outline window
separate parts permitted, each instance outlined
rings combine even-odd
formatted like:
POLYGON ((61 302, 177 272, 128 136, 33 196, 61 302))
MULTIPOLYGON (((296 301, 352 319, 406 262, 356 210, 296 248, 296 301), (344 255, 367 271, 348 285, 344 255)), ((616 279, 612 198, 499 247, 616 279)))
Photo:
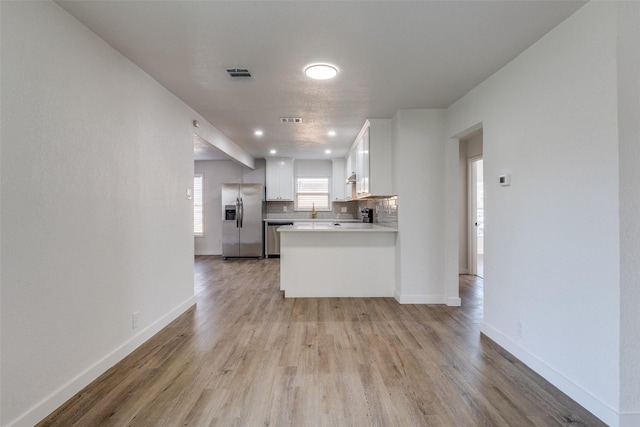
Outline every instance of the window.
POLYGON ((195 174, 194 179, 193 203, 194 213, 194 236, 199 237, 204 237, 203 204, 203 174, 195 174))
POLYGON ((316 178, 306 178, 298 177, 296 180, 295 210, 310 211, 315 207, 315 210, 326 211, 330 210, 329 179, 328 177, 316 178))

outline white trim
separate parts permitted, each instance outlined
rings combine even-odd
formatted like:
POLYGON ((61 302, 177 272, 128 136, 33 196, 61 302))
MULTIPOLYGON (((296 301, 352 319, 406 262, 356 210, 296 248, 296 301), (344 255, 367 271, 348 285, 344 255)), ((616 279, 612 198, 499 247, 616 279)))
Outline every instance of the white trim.
POLYGON ((447 297, 440 295, 398 295, 396 292, 395 299, 401 304, 445 304, 447 297))
POLYGON ((461 298, 457 297, 448 297, 447 300, 446 305, 448 306, 452 306, 457 307, 461 306, 461 298))
POLYGON ((140 332, 89 367, 21 415, 7 424, 7 427, 25 427, 35 425, 55 410, 81 390, 144 343, 196 303, 196 297, 192 296, 140 332))
POLYGON ((619 414, 611 407, 594 396, 566 377, 542 360, 530 353, 508 337, 492 327, 484 321, 481 326, 481 333, 509 352, 531 369, 544 378, 594 415, 611 427, 630 427, 639 425, 640 414, 629 414, 629 419, 624 415, 619 414), (625 425, 620 423, 624 416, 625 425))

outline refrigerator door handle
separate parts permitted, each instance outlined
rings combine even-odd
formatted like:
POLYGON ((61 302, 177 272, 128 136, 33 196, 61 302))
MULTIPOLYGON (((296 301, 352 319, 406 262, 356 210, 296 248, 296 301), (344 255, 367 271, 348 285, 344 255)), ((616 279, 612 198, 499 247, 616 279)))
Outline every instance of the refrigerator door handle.
POLYGON ((236 201, 236 227, 239 228, 240 226, 240 217, 241 213, 240 206, 240 200, 237 196, 236 201))
POLYGON ((239 219, 240 223, 239 227, 242 228, 243 226, 243 221, 244 211, 243 200, 241 196, 239 200, 240 212, 239 219))

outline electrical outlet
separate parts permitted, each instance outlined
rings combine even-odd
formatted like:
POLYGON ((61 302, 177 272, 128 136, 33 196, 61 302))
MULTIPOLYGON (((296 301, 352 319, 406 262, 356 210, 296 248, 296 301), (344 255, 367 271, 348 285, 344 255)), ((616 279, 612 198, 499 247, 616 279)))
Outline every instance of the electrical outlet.
POLYGON ((347 207, 341 207, 341 213, 346 213, 347 211, 347 207))
POLYGON ((523 338, 523 323, 522 321, 518 321, 517 324, 517 333, 518 337, 523 338))
POLYGON ((137 311, 133 313, 132 314, 132 328, 135 329, 138 327, 139 321, 139 312, 137 311))
POLYGON ((283 207, 283 212, 287 212, 287 207, 285 204, 283 207))

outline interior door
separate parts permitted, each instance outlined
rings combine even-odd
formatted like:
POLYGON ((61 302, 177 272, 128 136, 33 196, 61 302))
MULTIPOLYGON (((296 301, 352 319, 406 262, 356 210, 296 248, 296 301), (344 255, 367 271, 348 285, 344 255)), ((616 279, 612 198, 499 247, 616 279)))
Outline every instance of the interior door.
POLYGON ((483 174, 483 162, 482 157, 473 157, 468 160, 469 192, 469 214, 468 212, 469 223, 468 227, 469 233, 469 274, 483 277, 484 257, 484 197, 483 174))

